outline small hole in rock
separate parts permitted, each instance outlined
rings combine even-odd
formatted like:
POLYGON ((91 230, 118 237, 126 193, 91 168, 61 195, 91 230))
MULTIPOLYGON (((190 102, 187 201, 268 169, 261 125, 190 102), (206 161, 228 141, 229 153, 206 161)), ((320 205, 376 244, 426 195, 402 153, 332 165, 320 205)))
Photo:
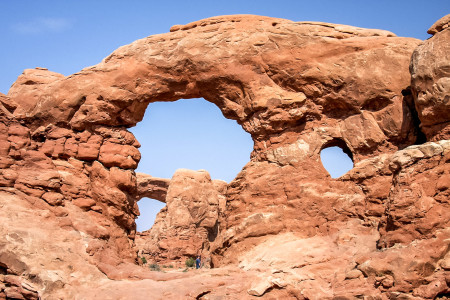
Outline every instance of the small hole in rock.
POLYGON ((340 140, 334 140, 322 149, 320 153, 322 163, 324 167, 328 172, 332 178, 338 178, 345 174, 353 168, 353 161, 352 154, 344 142, 340 140))

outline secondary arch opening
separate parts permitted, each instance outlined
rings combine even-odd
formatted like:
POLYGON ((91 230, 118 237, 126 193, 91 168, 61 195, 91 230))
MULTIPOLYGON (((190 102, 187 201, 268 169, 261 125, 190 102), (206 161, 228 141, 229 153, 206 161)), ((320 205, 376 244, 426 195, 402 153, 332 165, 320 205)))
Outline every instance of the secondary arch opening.
POLYGON ((137 228, 136 229, 139 233, 150 229, 153 225, 155 221, 157 213, 161 211, 161 209, 165 207, 166 204, 154 199, 148 198, 143 198, 139 200, 138 204, 140 212, 140 216, 136 220, 136 224, 137 228))
MULTIPOLYGON (((141 144, 140 152, 142 157, 136 172, 146 173, 154 177, 170 179, 176 170, 182 168, 197 170, 203 169, 208 171, 212 179, 221 179, 227 182, 232 181, 250 159, 250 155, 253 148, 253 142, 249 133, 245 132, 236 121, 225 118, 218 107, 202 98, 184 99, 173 102, 158 102, 150 103, 147 109, 143 120, 130 130, 141 144)), ((150 229, 158 212, 166 205, 156 200, 143 199, 138 202, 141 216, 136 220, 137 231, 141 232, 150 229), (158 202, 151 205, 146 202, 158 202)))
POLYGON ((332 178, 338 178, 340 177, 352 169, 354 165, 352 153, 344 141, 339 139, 335 139, 325 144, 320 153, 321 160, 322 164, 332 178))

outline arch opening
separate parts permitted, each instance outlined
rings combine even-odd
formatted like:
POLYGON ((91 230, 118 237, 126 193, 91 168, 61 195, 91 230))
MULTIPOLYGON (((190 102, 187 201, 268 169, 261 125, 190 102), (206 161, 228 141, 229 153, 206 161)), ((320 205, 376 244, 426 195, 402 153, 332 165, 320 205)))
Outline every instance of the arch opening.
MULTIPOLYGON (((201 98, 183 99, 172 102, 158 102, 150 103, 145 113, 143 120, 130 130, 141 144, 141 160, 136 171, 150 175, 154 177, 170 179, 176 170, 182 168, 194 170, 204 169, 210 173, 211 179, 220 179, 228 182, 232 181, 250 159, 250 155, 253 149, 253 141, 249 133, 245 132, 241 126, 234 120, 225 118, 220 110, 216 105, 201 98)), ((166 205, 156 200, 148 200, 143 198, 138 204, 141 215, 136 221, 138 232, 147 227, 144 220, 152 219, 166 205), (153 205, 148 205, 147 201, 157 203, 153 205)))
POLYGON ((136 222, 136 231, 141 232, 149 230, 153 225, 155 221, 157 213, 159 213, 163 207, 164 208, 166 204, 154 199, 148 198, 141 198, 138 202, 140 212, 140 216, 137 217, 136 222))
POLYGON ((320 153, 321 161, 323 166, 332 178, 338 178, 340 177, 352 169, 354 165, 352 153, 344 141, 339 139, 333 139, 333 140, 324 145, 320 153))

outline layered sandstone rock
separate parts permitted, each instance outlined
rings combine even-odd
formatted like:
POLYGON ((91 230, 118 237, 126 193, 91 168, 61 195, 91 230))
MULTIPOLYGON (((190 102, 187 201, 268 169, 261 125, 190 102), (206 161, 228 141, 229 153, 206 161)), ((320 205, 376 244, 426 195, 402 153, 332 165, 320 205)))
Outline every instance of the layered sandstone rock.
POLYGON ((219 212, 225 212, 226 199, 225 195, 227 183, 220 180, 212 181, 208 172, 203 170, 195 171, 179 169, 175 173, 170 181, 165 199, 166 205, 158 214, 155 223, 151 229, 138 235, 136 242, 137 246, 140 250, 140 256, 145 257, 147 261, 154 261, 163 263, 170 262, 183 266, 186 259, 200 255, 204 258, 204 265, 210 267, 210 243, 214 242, 220 230, 219 217, 219 212))
POLYGON ((172 27, 170 33, 148 37, 118 49, 99 64, 67 77, 41 68, 24 71, 7 95, 0 94, 0 199, 1 203, 0 286, 0 297, 93 298, 120 298, 147 299, 149 294, 159 298, 183 298, 190 299, 263 297, 309 299, 355 298, 390 299, 431 299, 449 294, 449 178, 448 43, 448 16, 429 29, 435 35, 425 42, 396 36, 390 32, 324 23, 304 22, 244 15, 217 17, 172 27), (149 102, 201 97, 216 104, 226 117, 236 120, 254 139, 254 148, 250 161, 230 184, 212 180, 206 171, 179 170, 171 180, 154 178, 133 172, 140 160, 139 143, 127 129, 140 121, 149 102), (159 273, 137 266, 138 254, 156 263, 183 263, 186 257, 201 254, 219 268, 208 271, 159 273), (355 167, 341 178, 332 179, 320 163, 320 150, 333 145, 341 146, 353 159, 355 167), (136 236, 137 200, 148 196, 167 203, 152 229, 136 236))

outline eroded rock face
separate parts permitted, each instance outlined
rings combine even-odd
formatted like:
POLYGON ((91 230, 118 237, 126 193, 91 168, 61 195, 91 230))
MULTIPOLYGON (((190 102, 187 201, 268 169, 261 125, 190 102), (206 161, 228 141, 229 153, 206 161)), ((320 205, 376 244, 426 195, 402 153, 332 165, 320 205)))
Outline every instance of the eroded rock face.
POLYGON ((227 183, 219 180, 212 181, 208 172, 203 170, 195 171, 180 169, 175 172, 170 182, 165 200, 166 206, 159 213, 152 228, 146 232, 139 234, 136 240, 137 246, 140 250, 140 256, 145 257, 147 261, 165 262, 175 262, 182 267, 187 258, 202 255, 208 262, 204 261, 205 265, 210 266, 210 243, 214 242, 219 232, 219 211, 226 212, 225 204, 226 200, 225 195, 227 183))
POLYGON ((408 244, 415 240, 426 238, 431 239, 437 231, 449 228, 450 212, 450 174, 450 140, 444 140, 437 143, 428 143, 417 146, 412 146, 398 152, 391 158, 390 167, 394 173, 392 186, 388 198, 386 209, 385 231, 380 243, 386 243, 389 248, 397 243, 408 244))
POLYGON ((444 19, 431 28, 435 36, 425 42, 396 36, 390 32, 324 23, 301 22, 254 16, 224 16, 173 27, 170 33, 148 37, 118 49, 99 64, 67 77, 43 69, 27 70, 20 76, 7 95, 0 94, 0 180, 1 218, 0 270, 11 278, 0 277, 0 296, 19 297, 28 291, 52 299, 100 295, 104 298, 130 297, 134 299, 147 299, 149 291, 159 298, 246 297, 256 296, 305 299, 343 297, 363 297, 403 299, 412 295, 422 300, 449 294, 449 221, 448 96, 448 28, 444 19), (149 102, 201 97, 216 104, 226 117, 236 120, 254 139, 254 148, 250 161, 230 184, 211 179, 206 171, 179 170, 171 180, 154 178, 133 172, 140 160, 139 143, 127 129, 140 121, 149 102), (218 271, 208 271, 215 279, 201 274, 153 273, 137 265, 139 253, 150 262, 182 264, 187 257, 202 254, 218 271), (320 163, 320 150, 329 145, 345 145, 356 166, 341 178, 332 179, 320 163), (135 218, 139 214, 137 199, 150 196, 166 203, 152 229, 136 236, 135 218), (423 132, 428 143, 412 146, 423 139, 423 132), (119 279, 144 279, 135 283, 119 279), (34 286, 29 291, 22 283, 34 286), (157 287, 163 279, 164 288, 157 287))
POLYGON ((106 127, 78 132, 53 125, 41 126, 33 130, 14 119, 2 119, 0 126, 1 143, 0 172, 1 190, 18 196, 27 201, 35 210, 47 210, 50 214, 49 218, 58 221, 61 227, 81 232, 90 237, 86 243, 86 251, 93 256, 101 269, 111 268, 124 262, 135 263, 136 257, 130 239, 134 238, 136 226, 134 220, 138 213, 138 208, 133 194, 136 189, 136 178, 133 170, 120 168, 123 158, 130 159, 126 151, 131 148, 138 152, 132 145, 137 145, 132 135, 127 130, 106 127), (124 151, 115 154, 117 161, 106 167, 100 158, 102 144, 108 141, 124 151), (83 149, 88 149, 92 155, 88 157, 84 154, 81 158, 77 153, 85 153, 83 149))
POLYGON ((437 21, 428 31, 428 32, 434 35, 418 47, 413 54, 410 67, 411 73, 411 84, 419 117, 422 125, 422 129, 427 136, 427 140, 439 140, 448 138, 450 131, 449 117, 450 113, 450 47, 449 43, 450 37, 450 29, 448 26, 450 14, 437 21))

